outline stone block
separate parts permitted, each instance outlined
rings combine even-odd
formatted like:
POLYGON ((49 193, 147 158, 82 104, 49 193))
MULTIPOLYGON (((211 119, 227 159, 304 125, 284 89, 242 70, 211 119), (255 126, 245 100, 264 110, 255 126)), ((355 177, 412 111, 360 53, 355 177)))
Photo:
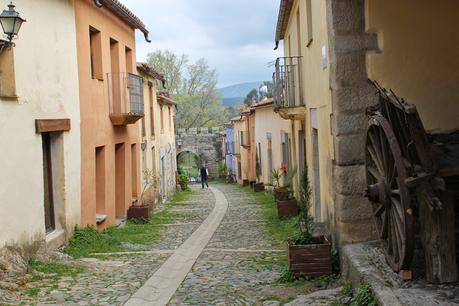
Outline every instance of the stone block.
POLYGON ((363 165, 339 166, 335 165, 333 172, 333 180, 335 188, 335 192, 342 195, 357 196, 363 196, 366 188, 366 181, 365 166, 363 165))
POLYGON ((340 245, 345 245, 345 244, 362 242, 369 241, 377 239, 377 234, 374 222, 373 220, 364 220, 353 222, 341 222, 336 219, 336 230, 339 237, 339 241, 340 245))
POLYGON ((332 74, 332 83, 336 86, 336 84, 343 86, 347 86, 354 85, 360 86, 361 84, 368 83, 368 77, 366 67, 366 55, 364 51, 358 51, 360 52, 335 53, 334 66, 334 74, 332 74))
POLYGON ((377 36, 373 34, 368 34, 363 32, 361 33, 356 33, 337 35, 335 37, 335 47, 334 49, 337 54, 351 52, 365 52, 369 51, 378 50, 377 36))
POLYGON ((335 200, 335 217, 337 221, 342 222, 352 222, 367 221, 371 221, 373 217, 373 210, 371 204, 368 199, 362 196, 348 196, 336 193, 335 200))
POLYGON ((330 0, 328 8, 330 17, 332 15, 331 25, 336 33, 355 33, 364 32, 365 28, 365 0, 330 0))
POLYGON ((363 132, 359 133, 350 135, 335 136, 334 139, 335 156, 335 160, 338 165, 349 165, 363 163, 365 155, 364 153, 365 149, 366 136, 363 132))
POLYGON ((366 109, 377 104, 379 100, 376 88, 368 83, 364 83, 359 86, 346 86, 348 87, 338 86, 332 88, 332 97, 333 109, 334 113, 358 113, 365 114, 366 109))
POLYGON ((358 112, 356 113, 335 113, 334 116, 333 127, 334 135, 339 136, 349 134, 364 133, 366 132, 367 120, 368 120, 366 114, 363 112, 358 112))

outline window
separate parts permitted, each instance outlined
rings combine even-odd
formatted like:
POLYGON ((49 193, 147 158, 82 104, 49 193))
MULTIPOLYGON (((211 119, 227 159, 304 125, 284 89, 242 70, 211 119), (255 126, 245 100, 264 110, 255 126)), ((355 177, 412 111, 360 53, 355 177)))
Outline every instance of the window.
POLYGON ((102 215, 106 215, 105 202, 106 189, 105 170, 105 146, 95 148, 95 152, 96 166, 95 170, 96 174, 96 182, 95 186, 96 194, 96 214, 102 215))
POLYGON ((131 144, 131 174, 132 192, 132 196, 133 198, 139 196, 138 187, 138 181, 139 183, 138 176, 139 178, 138 172, 137 151, 137 144, 131 144))
POLYGON ((55 230, 55 222, 54 199, 53 176, 52 164, 51 145, 51 137, 50 133, 43 133, 42 136, 43 162, 44 186, 44 201, 45 223, 45 227, 47 233, 51 232, 55 230))
POLYGON ((154 121, 155 123, 154 116, 154 100, 153 83, 149 82, 148 85, 148 93, 150 116, 150 133, 151 137, 154 137, 155 135, 155 130, 154 121))
POLYGON ((103 80, 102 57, 102 49, 101 32, 91 26, 89 30, 90 42, 90 57, 91 75, 93 79, 103 80))
POLYGON ((161 104, 160 109, 160 115, 161 133, 164 133, 164 120, 163 111, 163 107, 161 104))
POLYGON ((133 71, 133 67, 132 50, 130 48, 126 47, 125 48, 125 54, 126 68, 126 72, 128 73, 132 73, 133 71))
POLYGON ((307 19, 307 42, 308 40, 307 46, 309 47, 312 42, 313 38, 313 32, 312 13, 312 5, 311 0, 306 0, 307 19))
POLYGON ((297 33, 297 46, 298 50, 297 51, 297 55, 300 56, 302 55, 302 50, 301 46, 302 42, 301 31, 301 23, 299 7, 296 14, 297 33))
POLYGON ((6 48, 0 55, 0 96, 4 98, 16 98, 17 94, 16 93, 15 79, 14 58, 13 48, 6 48))
POLYGON ((125 110, 122 104, 121 95, 121 80, 119 72, 120 68, 119 63, 119 46, 117 41, 111 38, 110 39, 110 53, 111 75, 111 84, 112 104, 113 102, 112 108, 114 113, 123 113, 125 110))
POLYGON ((172 115, 171 108, 169 105, 168 110, 169 115, 168 113, 169 123, 169 131, 172 131, 172 115))

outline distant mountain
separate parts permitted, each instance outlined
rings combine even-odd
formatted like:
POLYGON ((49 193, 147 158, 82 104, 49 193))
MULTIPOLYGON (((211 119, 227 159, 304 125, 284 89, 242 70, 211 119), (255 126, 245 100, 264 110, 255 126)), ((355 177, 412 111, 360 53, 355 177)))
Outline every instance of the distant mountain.
POLYGON ((258 89, 263 82, 264 81, 259 81, 255 82, 250 82, 237 84, 225 87, 220 89, 222 97, 223 103, 225 106, 232 106, 242 103, 245 98, 249 92, 253 89, 258 89))

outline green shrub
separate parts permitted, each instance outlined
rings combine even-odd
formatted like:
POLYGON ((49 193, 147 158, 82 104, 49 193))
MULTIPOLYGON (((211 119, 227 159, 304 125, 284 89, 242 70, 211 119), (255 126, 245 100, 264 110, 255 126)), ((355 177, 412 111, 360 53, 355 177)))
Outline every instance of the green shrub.
POLYGON ((371 288, 371 287, 368 283, 362 282, 356 289, 351 300, 351 306, 376 306, 376 302, 375 302, 371 288))
POLYGON ((189 185, 188 187, 189 182, 189 178, 187 174, 183 173, 179 175, 179 184, 183 192, 189 190, 189 185))

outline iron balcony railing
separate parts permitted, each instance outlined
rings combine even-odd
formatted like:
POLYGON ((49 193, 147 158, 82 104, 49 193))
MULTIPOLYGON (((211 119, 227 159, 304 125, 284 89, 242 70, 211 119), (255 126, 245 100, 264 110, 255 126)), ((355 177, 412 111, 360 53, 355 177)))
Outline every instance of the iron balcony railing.
POLYGON ((302 83, 302 57, 298 56, 291 57, 281 57, 276 59, 275 66, 275 71, 273 74, 274 96, 275 104, 276 108, 286 108, 304 106, 302 83))
POLYGON ((109 96, 110 114, 118 114, 138 116, 144 116, 143 89, 143 78, 135 74, 122 72, 122 73, 107 73, 109 96))

